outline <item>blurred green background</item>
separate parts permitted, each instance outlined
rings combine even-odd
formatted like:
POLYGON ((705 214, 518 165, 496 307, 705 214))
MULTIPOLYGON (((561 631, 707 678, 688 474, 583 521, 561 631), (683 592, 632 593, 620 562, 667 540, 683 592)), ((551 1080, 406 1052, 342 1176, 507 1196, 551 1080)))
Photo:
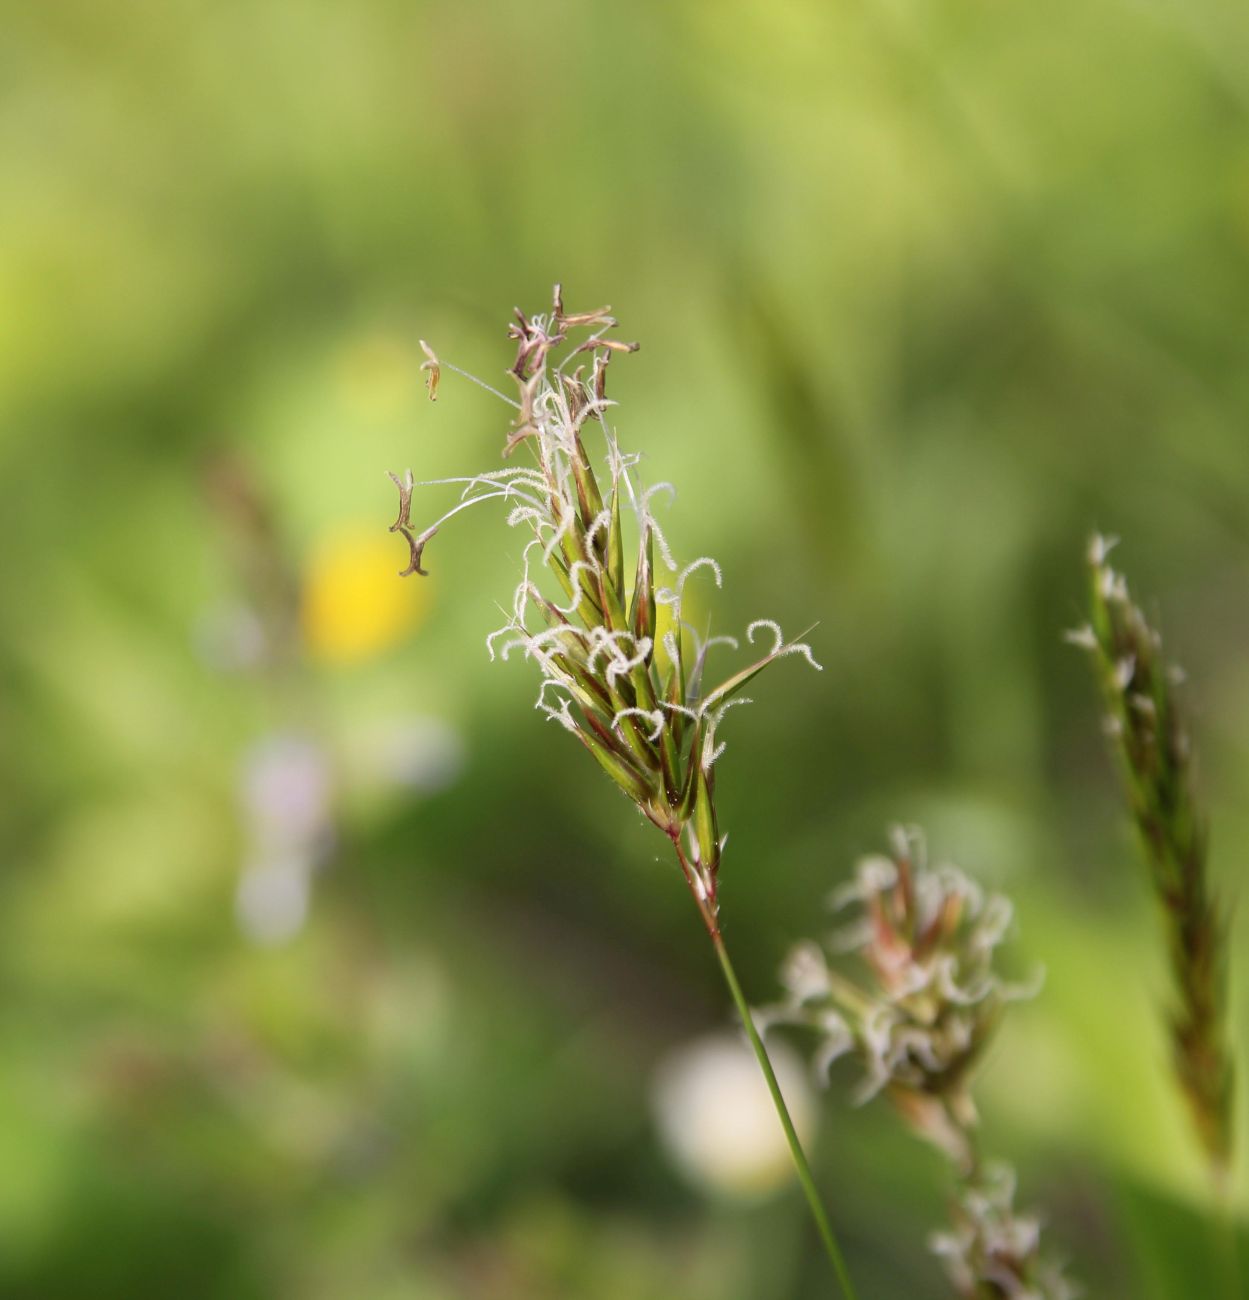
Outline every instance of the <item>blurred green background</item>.
MULTIPOLYGON (((533 712, 531 666, 489 663, 483 643, 516 579, 519 541, 483 509, 444 531, 427 554, 433 577, 401 583, 388 468, 430 477, 494 465, 508 413, 454 375, 426 402, 416 338, 492 381, 511 360, 502 329, 513 303, 541 310, 559 278, 574 309, 609 301, 642 352, 613 367, 622 438, 681 493, 665 519, 678 554, 720 558, 719 631, 768 615, 812 635, 824 675, 781 664, 732 718, 718 789, 730 839, 721 887, 727 931, 752 1000, 768 1002, 788 944, 827 931, 824 897, 896 819, 924 823, 933 848, 1017 899, 1017 969, 1048 968, 1043 996, 1014 1012, 981 1084, 987 1145, 1019 1166, 1022 1194, 1093 1296, 1204 1296, 1210 1249, 1202 1173, 1168 1083, 1158 1013, 1166 988, 1157 929, 1101 739, 1087 667, 1059 634, 1081 618, 1083 542, 1094 526, 1124 536, 1120 559, 1188 671, 1219 878, 1234 895, 1244 883, 1249 783, 1249 9, 1230 0, 795 0, 598 4, 273 0, 6 3, 0 60, 0 452, 5 498, 0 571, 0 1296, 36 1300, 176 1297, 401 1300, 785 1300, 829 1295, 831 1284, 793 1188, 754 1198, 692 1183, 671 1160, 652 1111, 653 1075, 668 1053, 732 1021, 692 905, 657 839, 563 735, 533 712)), ((818 1102, 817 1170, 864 1296, 934 1298, 947 1293, 924 1236, 943 1221, 946 1171, 879 1106, 851 1110, 842 1078, 818 1102)))

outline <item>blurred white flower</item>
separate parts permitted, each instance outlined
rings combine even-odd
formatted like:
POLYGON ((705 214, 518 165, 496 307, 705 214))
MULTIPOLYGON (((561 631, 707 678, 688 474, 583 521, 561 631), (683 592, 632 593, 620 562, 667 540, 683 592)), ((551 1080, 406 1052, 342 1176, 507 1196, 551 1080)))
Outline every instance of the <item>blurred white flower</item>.
POLYGON ((193 632, 193 640, 196 652, 209 667, 220 672, 243 672, 257 668, 263 663, 269 651, 268 640, 260 618, 250 607, 241 603, 228 603, 205 609, 196 621, 193 632))
POLYGON ((328 754, 315 742, 291 733, 272 733, 257 744, 243 760, 239 794, 249 842, 248 861, 236 888, 235 909, 240 930, 253 942, 266 946, 278 945, 294 937, 304 926, 309 908, 313 873, 326 859, 334 839, 333 804, 335 791, 334 776, 328 754))
POLYGON ((437 717, 416 715, 392 720, 370 733, 367 746, 363 747, 353 768, 380 785, 398 787, 424 794, 435 794, 454 784, 465 763, 465 746, 461 734, 453 725, 437 717))
POLYGON ((331 801, 333 780, 329 761, 322 747, 298 735, 277 733, 267 737, 254 747, 244 761, 241 798, 257 836, 265 842, 283 846, 310 843, 325 836, 331 825, 331 801))
POLYGON ((235 906, 239 926, 248 938, 261 946, 274 946, 288 941, 302 928, 307 916, 313 863, 305 858, 294 856, 271 860, 248 866, 240 877, 236 891, 235 906))
MULTIPOLYGON (((652 1087, 653 1110, 661 1136, 675 1164, 692 1181, 715 1194, 753 1199, 780 1189, 792 1176, 789 1152, 766 1085, 745 1038, 725 1032, 700 1038, 671 1052, 658 1065, 652 1087)), ((779 1043, 769 1046, 772 1063, 802 1143, 810 1141, 816 1126, 816 1108, 807 1073, 798 1057, 779 1043)))

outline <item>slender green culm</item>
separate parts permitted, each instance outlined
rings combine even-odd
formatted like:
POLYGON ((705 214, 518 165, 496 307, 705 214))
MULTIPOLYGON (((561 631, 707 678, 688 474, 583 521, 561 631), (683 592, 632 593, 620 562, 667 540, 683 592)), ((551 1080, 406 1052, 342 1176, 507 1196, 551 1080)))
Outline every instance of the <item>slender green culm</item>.
MULTIPOLYGON (((425 546, 445 522, 473 506, 490 500, 506 503, 508 523, 529 535, 507 622, 486 640, 492 658, 520 652, 537 665, 542 679, 535 707, 578 739, 626 797, 666 836, 707 931, 771 1092, 802 1187, 845 1298, 855 1300, 845 1263, 724 946, 719 923, 719 871, 725 844, 715 803, 715 765, 725 749, 717 734, 726 711, 745 701, 740 689, 777 659, 797 654, 819 669, 807 644, 786 640, 775 621, 760 619, 746 629, 747 642, 770 638, 771 648, 712 687, 704 687, 709 656, 723 647, 740 648, 732 636, 700 638, 681 616, 686 582, 704 570, 720 585, 720 568, 709 556, 678 567, 651 506, 656 493, 674 491, 667 483, 644 488, 636 478, 637 456, 622 452, 610 423, 606 379, 612 356, 638 348, 612 336, 617 323, 606 308, 577 314, 566 311, 558 284, 550 313, 529 316, 517 310, 508 333, 518 347, 509 373, 517 388, 517 401, 497 393, 515 412, 503 449, 504 457, 521 450, 528 462, 424 485, 455 487, 460 497, 433 525, 416 533, 410 519, 415 477, 391 475, 400 493, 399 514, 390 530, 406 538, 410 556, 401 576, 421 573, 425 546), (586 451, 587 440, 602 447, 597 458, 586 451)), ((423 342, 430 397, 435 397, 443 369, 461 374, 423 342)))
POLYGON ((746 1001, 722 938, 717 935, 713 941, 722 970, 750 1043, 764 1076, 787 1141, 798 1179, 825 1249, 846 1299, 856 1300, 856 1295, 837 1240, 828 1218, 765 1046, 755 1024, 751 1010, 746 1001))
POLYGON ((1194 791, 1193 748, 1175 692, 1182 675, 1163 661, 1161 637, 1130 597, 1125 579, 1107 561, 1114 541, 1095 536, 1089 545, 1090 621, 1067 638, 1090 652, 1106 711, 1106 728, 1117 757, 1155 895, 1161 907, 1174 988, 1168 1023, 1173 1068, 1200 1143, 1219 1189, 1226 1185, 1233 1148, 1234 1069, 1226 1015, 1229 909, 1213 892, 1208 869, 1208 840, 1205 821, 1194 791))

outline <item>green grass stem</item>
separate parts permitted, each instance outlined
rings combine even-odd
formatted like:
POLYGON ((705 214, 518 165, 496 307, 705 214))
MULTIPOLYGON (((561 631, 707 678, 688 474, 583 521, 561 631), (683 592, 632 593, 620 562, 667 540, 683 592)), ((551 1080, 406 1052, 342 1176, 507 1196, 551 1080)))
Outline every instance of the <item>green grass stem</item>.
POLYGON ((852 1283, 840 1248, 816 1186, 813 1175, 790 1115, 765 1046, 755 1026, 754 1021, 721 936, 717 931, 711 937, 726 981, 765 1079, 786 1138, 798 1178, 825 1249, 846 1300, 858 1300, 852 1283))

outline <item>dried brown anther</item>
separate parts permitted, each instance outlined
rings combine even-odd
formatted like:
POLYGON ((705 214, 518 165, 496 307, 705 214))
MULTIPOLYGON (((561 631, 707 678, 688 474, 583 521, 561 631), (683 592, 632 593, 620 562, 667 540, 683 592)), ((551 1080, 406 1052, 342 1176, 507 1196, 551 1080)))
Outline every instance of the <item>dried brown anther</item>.
POLYGON ((428 542, 437 532, 437 528, 430 529, 419 537, 415 537, 409 527, 402 526, 390 531, 399 531, 406 539, 410 548, 410 561, 409 566, 399 572, 399 577, 407 577, 415 573, 420 576, 429 576, 427 571, 422 568, 420 563, 425 546, 428 542))
POLYGON ((399 512, 395 523, 390 526, 389 531, 394 532, 410 527, 410 518, 411 498, 415 484, 413 472, 409 469, 402 480, 391 471, 387 471, 388 477, 395 483, 400 495, 399 512))
POLYGON ((417 340, 427 359, 420 367, 420 371, 428 372, 426 380, 427 393, 431 401, 437 401, 437 392, 441 374, 441 367, 436 355, 424 339, 417 340))

